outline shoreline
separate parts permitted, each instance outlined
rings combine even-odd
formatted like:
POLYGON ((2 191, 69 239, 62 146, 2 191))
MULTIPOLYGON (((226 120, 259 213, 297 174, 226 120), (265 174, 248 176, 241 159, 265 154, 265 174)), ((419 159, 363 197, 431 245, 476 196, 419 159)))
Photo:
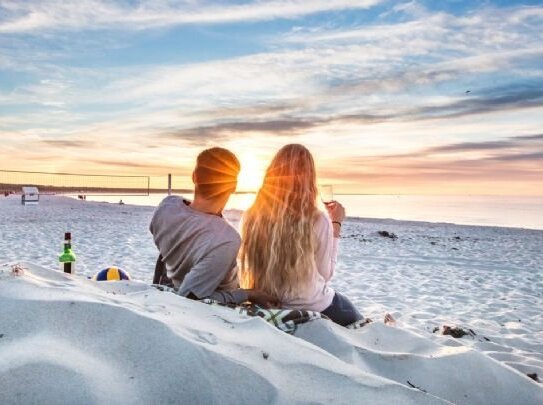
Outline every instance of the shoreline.
MULTIPOLYGON (((491 228, 533 231, 543 231, 543 223, 533 226, 517 224, 505 224, 487 223, 483 217, 479 221, 470 219, 463 221, 432 219, 420 219, 404 218, 384 215, 380 216, 347 215, 347 219, 351 222, 372 222, 376 221, 389 222, 394 222, 399 225, 406 224, 419 224, 457 226, 463 227, 468 226, 491 228)), ((123 205, 156 208, 161 199, 167 196, 166 189, 163 193, 154 193, 138 195, 113 195, 102 194, 86 195, 91 198, 83 201, 87 202, 98 203, 118 204, 118 200, 123 200, 123 205), (140 200, 149 199, 153 199, 156 204, 146 201, 141 203, 137 202, 130 202, 131 198, 140 200)), ((489 199, 490 203, 495 198, 518 198, 534 200, 540 203, 541 208, 536 204, 541 211, 543 217, 543 196, 532 195, 528 196, 517 196, 513 197, 498 195, 457 195, 397 194, 337 194, 337 196, 357 197, 414 198, 444 198, 448 197, 459 198, 489 199)), ((58 198, 78 199, 76 194, 54 194, 42 193, 43 196, 58 198)), ((243 198, 254 195, 252 192, 239 192, 233 194, 232 200, 237 197, 243 198)), ((171 195, 178 195, 191 196, 191 190, 184 190, 178 189, 171 195)), ((242 213, 245 209, 227 206, 226 211, 242 213)), ((1 198, 20 198, 20 193, 15 193, 7 197, 0 197, 1 198)), ((459 208, 460 213, 463 208, 459 208)), ((536 214, 532 214, 538 217, 540 217, 536 214)))
POLYGON ((522 227, 480 224, 464 224, 448 222, 440 222, 422 221, 387 218, 377 218, 355 217, 348 217, 350 222, 375 222, 386 223, 392 225, 394 224, 399 225, 412 225, 445 226, 450 226, 468 228, 466 227, 483 228, 494 229, 501 230, 499 229, 535 232, 543 232, 543 228, 526 228, 522 227))
MULTIPOLYGON (((346 219, 350 222, 381 222, 392 225, 422 225, 437 226, 442 225, 447 226, 470 227, 495 228, 498 229, 507 229, 523 231, 528 231, 543 232, 543 227, 539 228, 530 228, 518 226, 493 225, 491 224, 480 224, 458 223, 443 221, 431 221, 417 220, 401 219, 386 217, 374 217, 352 216, 347 215, 346 219)), ((123 203, 124 206, 144 207, 148 208, 155 209, 156 205, 144 204, 139 204, 123 203)), ((118 202, 109 201, 85 200, 86 203, 102 203, 114 205, 119 205, 118 202)), ((237 208, 231 208, 224 211, 241 215, 245 211, 237 208)), ((62 195, 55 195, 54 198, 61 198, 76 199, 78 198, 62 195)), ((539 198, 539 196, 530 196, 535 198, 539 198)), ((241 193, 244 194, 251 194, 249 193, 241 193)))

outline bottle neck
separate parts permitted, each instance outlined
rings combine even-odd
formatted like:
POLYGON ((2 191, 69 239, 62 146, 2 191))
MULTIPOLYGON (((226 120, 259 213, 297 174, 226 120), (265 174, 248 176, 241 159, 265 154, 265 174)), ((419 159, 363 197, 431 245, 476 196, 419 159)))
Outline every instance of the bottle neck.
POLYGON ((71 241, 69 240, 65 240, 64 243, 64 251, 68 251, 71 250, 71 241))

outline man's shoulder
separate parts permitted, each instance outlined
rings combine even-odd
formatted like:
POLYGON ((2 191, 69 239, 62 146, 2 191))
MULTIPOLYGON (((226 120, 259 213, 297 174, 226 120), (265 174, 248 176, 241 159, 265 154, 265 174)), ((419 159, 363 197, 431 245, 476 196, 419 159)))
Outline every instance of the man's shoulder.
POLYGON ((169 195, 162 199, 158 206, 159 208, 163 206, 176 205, 186 205, 185 201, 187 200, 182 197, 183 196, 173 195, 169 195))
POLYGON ((184 208, 187 208, 187 204, 185 199, 183 197, 175 195, 167 196, 158 204, 155 210, 154 215, 155 216, 159 215, 163 213, 171 210, 175 210, 177 212, 181 210, 182 212, 184 208))
POLYGON ((231 224, 227 222, 227 224, 229 228, 229 232, 231 235, 232 240, 236 242, 239 245, 241 242, 241 237, 239 233, 231 224))
POLYGON ((210 231, 218 235, 221 235, 221 240, 217 240, 218 243, 231 242, 239 245, 241 242, 241 238, 237 230, 227 221, 223 218, 218 217, 213 223, 213 227, 210 227, 210 231))
POLYGON ((187 237, 194 238, 209 246, 217 246, 226 243, 231 243, 239 246, 241 240, 238 232, 231 224, 222 217, 203 213, 191 209, 187 200, 180 196, 169 196, 164 198, 155 211, 152 222, 156 224, 157 229, 161 228, 170 232, 175 232, 177 236, 185 235, 187 237))

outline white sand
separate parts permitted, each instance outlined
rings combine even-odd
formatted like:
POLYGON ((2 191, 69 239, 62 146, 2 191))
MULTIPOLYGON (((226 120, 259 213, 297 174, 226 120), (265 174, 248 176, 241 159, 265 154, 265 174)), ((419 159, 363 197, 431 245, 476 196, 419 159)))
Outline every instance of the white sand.
POLYGON ((379 320, 387 309, 399 319, 396 329, 377 323, 353 332, 323 320, 303 325, 293 338, 259 319, 242 317, 229 309, 211 307, 146 287, 152 276, 156 252, 147 229, 153 208, 92 203, 53 197, 43 199, 38 207, 21 207, 16 197, 0 199, 0 264, 0 302, 0 403, 155 403, 166 402, 205 403, 303 402, 380 403, 439 403, 440 399, 457 403, 543 403, 543 387, 523 374, 536 372, 543 378, 543 248, 543 231, 387 221, 351 221, 345 224, 335 287, 353 299, 365 314, 379 320), (65 230, 72 231, 80 274, 88 276, 109 265, 117 264, 143 282, 99 283, 55 271, 65 230), (454 323, 474 330, 478 335, 456 339, 431 332, 435 326, 454 323), (22 277, 12 277, 10 265, 20 261, 27 269, 22 277), (380 229, 398 234, 397 241, 376 235, 380 229))
POLYGON ((543 231, 505 228, 372 220, 355 221, 345 225, 337 276, 332 283, 336 288, 348 294, 363 312, 376 317, 388 310, 399 320, 400 327, 420 333, 436 341, 442 341, 443 337, 430 332, 443 324, 469 327, 478 334, 475 338, 464 337, 461 343, 478 349, 524 373, 543 374, 543 231), (380 230, 386 230, 399 236, 397 240, 381 237, 376 233, 380 230))
POLYGON ((241 403, 329 402, 334 399, 345 404, 363 398, 373 403, 440 403, 437 399, 361 370, 300 339, 287 335, 258 318, 243 317, 228 308, 217 308, 158 291, 140 282, 96 283, 81 277, 73 277, 29 264, 22 264, 27 269, 22 277, 14 277, 9 274, 9 265, 1 269, 0 310, 3 336, 0 341, 0 388, 3 403, 93 403, 241 403))

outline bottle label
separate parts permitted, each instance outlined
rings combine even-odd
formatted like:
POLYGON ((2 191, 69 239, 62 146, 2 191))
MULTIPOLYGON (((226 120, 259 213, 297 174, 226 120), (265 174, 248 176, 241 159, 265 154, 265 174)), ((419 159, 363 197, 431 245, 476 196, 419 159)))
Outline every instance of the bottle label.
POLYGON ((61 261, 60 266, 60 270, 64 272, 65 273, 71 274, 75 274, 75 263, 73 262, 66 262, 62 263, 61 261))

